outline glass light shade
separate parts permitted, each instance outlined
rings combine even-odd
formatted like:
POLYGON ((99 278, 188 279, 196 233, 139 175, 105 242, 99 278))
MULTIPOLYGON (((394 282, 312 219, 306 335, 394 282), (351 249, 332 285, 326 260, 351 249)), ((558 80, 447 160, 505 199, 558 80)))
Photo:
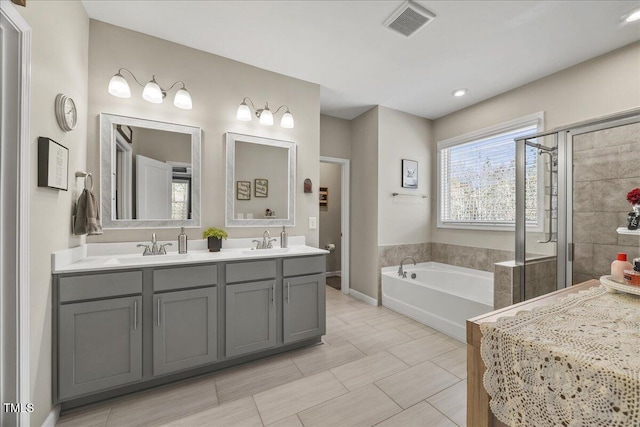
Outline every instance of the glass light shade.
POLYGON ((282 117, 281 122, 281 127, 286 128, 294 128, 294 120, 292 114, 288 111, 287 110, 282 117))
POLYGON ((259 122, 261 123, 259 124, 271 126, 274 124, 273 116, 272 112, 268 109, 264 109, 261 113, 259 122))
POLYGON ((176 92, 174 100, 174 105, 179 108, 184 109, 188 109, 186 110, 192 109, 192 100, 188 91, 184 87, 176 92))
POLYGON ((237 119, 241 121, 250 121, 252 120, 252 116, 251 111, 247 104, 243 102, 238 108, 237 113, 237 119))
POLYGON ((626 17, 625 21, 628 22, 632 22, 640 20, 640 9, 631 13, 626 17))
POLYGON ((121 98, 130 98, 131 94, 130 88, 127 82, 121 74, 115 74, 110 80, 108 87, 108 92, 112 95, 121 98))
POLYGON ((153 103, 162 103, 163 99, 162 92, 158 84, 153 80, 145 85, 143 92, 143 98, 147 101, 153 103))

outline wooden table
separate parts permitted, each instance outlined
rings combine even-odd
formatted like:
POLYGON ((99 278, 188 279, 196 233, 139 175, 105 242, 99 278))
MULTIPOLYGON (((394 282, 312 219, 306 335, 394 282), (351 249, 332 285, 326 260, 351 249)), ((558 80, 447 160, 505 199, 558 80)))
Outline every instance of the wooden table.
POLYGON ((500 317, 513 316, 518 312, 549 304, 572 293, 576 293, 600 285, 599 280, 592 280, 548 294, 514 305, 501 309, 467 320, 467 427, 505 427, 505 424, 496 419, 489 408, 489 396, 483 386, 483 376, 486 368, 480 354, 480 344, 482 336, 480 329, 480 324, 494 322, 500 317))

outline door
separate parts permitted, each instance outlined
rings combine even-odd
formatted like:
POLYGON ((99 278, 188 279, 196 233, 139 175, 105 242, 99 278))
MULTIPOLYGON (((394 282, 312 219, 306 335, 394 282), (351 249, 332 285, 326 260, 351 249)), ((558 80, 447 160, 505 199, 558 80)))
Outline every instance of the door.
POLYGON ((141 318, 142 296, 130 297, 62 305, 59 314, 59 392, 61 400, 95 392, 137 381, 142 378, 142 329, 141 318))
POLYGON ((283 312, 284 344, 319 336, 325 334, 325 274, 321 274, 283 279, 283 312))
POLYGON ((159 375, 186 369, 213 362, 217 359, 217 287, 212 287, 159 294, 154 296, 155 321, 154 325, 153 362, 153 375, 159 375))
POLYGON ((226 357, 232 357, 276 346, 276 285, 275 280, 271 280, 228 285, 226 287, 226 357))
POLYGON ((172 167, 167 163, 140 155, 136 155, 136 219, 171 219, 172 181, 172 167))

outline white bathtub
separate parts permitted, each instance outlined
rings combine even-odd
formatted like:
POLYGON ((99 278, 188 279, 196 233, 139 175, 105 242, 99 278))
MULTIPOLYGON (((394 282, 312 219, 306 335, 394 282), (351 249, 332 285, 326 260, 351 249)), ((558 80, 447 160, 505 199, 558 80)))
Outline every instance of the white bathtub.
POLYGON ((399 266, 382 268, 382 305, 464 342, 466 338, 466 320, 493 310, 493 273, 433 262, 428 262, 415 265, 410 264, 404 267, 408 278, 400 278, 397 273, 399 266), (415 273, 415 279, 410 278, 415 273))

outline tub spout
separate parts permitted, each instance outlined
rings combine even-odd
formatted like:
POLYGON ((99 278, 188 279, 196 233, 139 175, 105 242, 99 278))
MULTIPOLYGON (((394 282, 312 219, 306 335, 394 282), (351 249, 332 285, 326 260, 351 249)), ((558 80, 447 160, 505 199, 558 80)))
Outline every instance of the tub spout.
POLYGON ((403 277, 401 278, 406 278, 406 272, 404 272, 404 270, 403 265, 405 261, 409 260, 413 262, 414 266, 416 265, 416 260, 412 257, 405 257, 400 263, 400 265, 398 271, 398 276, 403 277))

